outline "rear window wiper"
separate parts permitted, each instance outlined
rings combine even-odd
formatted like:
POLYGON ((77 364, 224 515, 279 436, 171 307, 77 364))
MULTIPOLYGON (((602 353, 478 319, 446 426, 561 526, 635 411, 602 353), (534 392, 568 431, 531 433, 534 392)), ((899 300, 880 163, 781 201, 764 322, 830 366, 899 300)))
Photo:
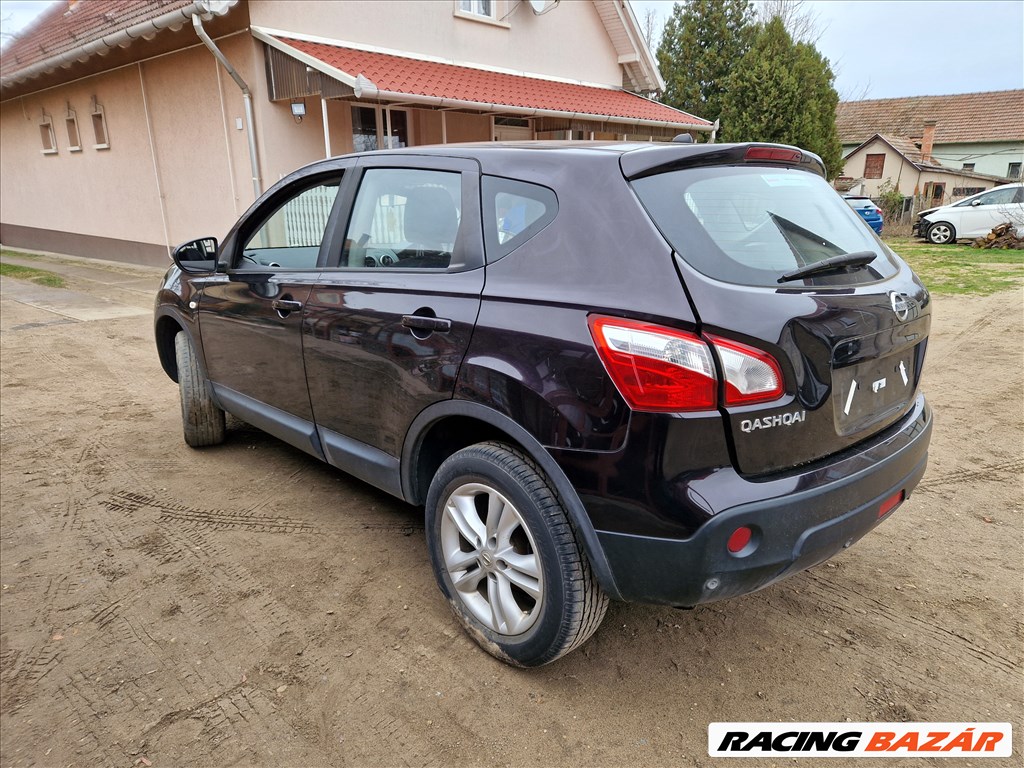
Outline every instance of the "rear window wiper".
POLYGON ((877 254, 871 251, 858 251, 849 253, 836 255, 793 270, 784 274, 778 278, 777 282, 781 283, 796 280, 808 276, 843 271, 847 269, 865 267, 877 258, 877 254))

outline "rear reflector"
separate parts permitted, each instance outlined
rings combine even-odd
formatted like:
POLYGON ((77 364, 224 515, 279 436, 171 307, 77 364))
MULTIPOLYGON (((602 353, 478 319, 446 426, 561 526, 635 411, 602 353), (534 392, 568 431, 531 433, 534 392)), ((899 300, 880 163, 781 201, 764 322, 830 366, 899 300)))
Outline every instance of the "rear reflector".
POLYGON ((730 537, 727 543, 727 547, 728 551, 734 554, 743 550, 749 543, 752 537, 752 529, 746 526, 743 526, 736 529, 730 537))
POLYGON ((709 410, 716 406, 717 380, 710 352, 706 344, 694 334, 651 324, 617 318, 590 316, 589 321, 591 333, 604 366, 621 394, 632 409, 641 411, 670 412, 709 410))
POLYGON ((794 163, 799 163, 802 159, 802 151, 772 147, 750 147, 745 154, 745 160, 755 160, 794 163))
POLYGON ((905 499, 905 492, 901 490, 882 503, 879 508, 878 514, 878 518, 882 518, 897 507, 905 499))
POLYGON ((725 405, 747 405, 775 400, 783 394, 783 378, 778 363, 770 354, 741 343, 709 335, 709 339, 713 344, 719 354, 725 375, 725 405))

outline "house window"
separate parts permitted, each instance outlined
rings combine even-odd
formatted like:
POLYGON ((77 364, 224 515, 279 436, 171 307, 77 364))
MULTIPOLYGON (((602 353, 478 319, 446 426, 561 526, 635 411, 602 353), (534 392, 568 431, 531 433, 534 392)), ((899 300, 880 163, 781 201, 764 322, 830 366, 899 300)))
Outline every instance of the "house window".
POLYGON ((945 183, 926 182, 924 188, 924 201, 933 205, 940 205, 945 195, 945 183))
POLYGON ((39 126, 42 145, 42 154, 56 154, 58 150, 54 131, 51 118, 45 114, 39 126))
POLYGON ((69 150, 73 152, 77 152, 82 150, 80 137, 76 114, 73 110, 69 110, 69 114, 65 119, 66 128, 69 146, 69 150))
POLYGON ((377 131, 376 110, 371 107, 357 107, 353 106, 352 111, 353 151, 358 152, 372 151, 379 149, 377 131))
POLYGON ((407 112, 402 110, 387 109, 384 118, 384 122, 383 126, 385 135, 384 142, 387 148, 400 148, 409 146, 409 136, 407 112), (390 139, 389 141, 388 130, 390 130, 390 139))
POLYGON ((975 163, 963 163, 962 166, 962 170, 967 171, 974 171, 975 169, 975 163))
POLYGON ((1021 178, 1022 164, 1023 163, 1017 162, 1008 164, 1007 177, 1013 179, 1017 179, 1021 178))
POLYGON ((102 106, 95 103, 91 116, 94 134, 94 149, 109 149, 109 138, 105 118, 105 114, 102 106))
POLYGON ((953 188, 952 195, 953 198, 960 198, 970 196, 984 191, 985 187, 961 187, 957 188, 953 188))
POLYGON ((885 156, 884 154, 866 154, 864 178, 869 179, 878 179, 882 178, 885 156))
POLYGON ((465 13, 492 18, 495 16, 495 0, 459 0, 458 5, 458 9, 465 13))

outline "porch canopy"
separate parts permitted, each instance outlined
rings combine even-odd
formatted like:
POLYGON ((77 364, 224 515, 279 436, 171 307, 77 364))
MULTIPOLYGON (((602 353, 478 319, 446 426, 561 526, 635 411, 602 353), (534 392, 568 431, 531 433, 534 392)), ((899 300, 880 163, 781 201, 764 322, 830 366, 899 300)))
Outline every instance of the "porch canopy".
POLYGON ((347 99, 408 105, 429 109, 467 111, 533 119, 533 129, 538 132, 569 130, 669 138, 683 131, 711 132, 714 127, 711 122, 622 89, 462 64, 426 56, 420 56, 253 26, 252 34, 267 45, 267 64, 270 99, 276 101, 319 95, 324 99, 347 99))

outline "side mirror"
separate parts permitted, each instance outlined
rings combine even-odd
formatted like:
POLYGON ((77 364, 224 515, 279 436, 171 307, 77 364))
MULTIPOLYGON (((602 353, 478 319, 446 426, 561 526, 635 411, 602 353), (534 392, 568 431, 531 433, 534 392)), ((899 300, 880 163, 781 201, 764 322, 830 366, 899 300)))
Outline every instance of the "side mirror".
POLYGON ((175 263, 182 271, 190 273, 211 273, 216 271, 218 242, 216 238, 209 237, 189 241, 181 244, 174 249, 172 256, 175 263))
POLYGON ((973 200, 971 204, 972 207, 976 207, 981 205, 983 204, 981 200, 973 200))

